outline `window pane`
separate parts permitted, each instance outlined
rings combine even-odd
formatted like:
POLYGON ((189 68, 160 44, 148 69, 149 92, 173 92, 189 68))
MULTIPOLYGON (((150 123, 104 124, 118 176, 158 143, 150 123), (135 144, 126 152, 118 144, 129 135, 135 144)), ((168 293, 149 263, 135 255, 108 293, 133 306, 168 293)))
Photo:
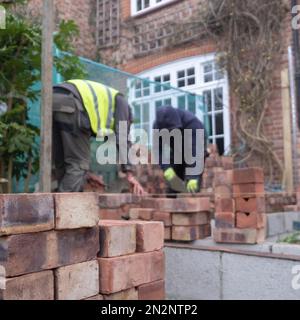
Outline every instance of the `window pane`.
POLYGON ((196 97, 194 96, 189 96, 188 99, 188 110, 193 113, 195 114, 196 112, 196 97))
POLYGON ((164 104, 167 106, 172 106, 172 99, 171 98, 169 99, 164 100, 164 104))
POLYGON ((161 90, 162 86, 158 84, 156 85, 155 86, 155 91, 154 89, 155 93, 157 93, 161 92, 161 90))
POLYGON ((162 106, 162 100, 159 100, 155 102, 155 107, 158 108, 162 106))
POLYGON ((212 119, 212 115, 208 115, 208 123, 209 127, 208 130, 208 134, 209 136, 213 136, 213 126, 212 119))
POLYGON ((141 89, 142 83, 141 85, 141 81, 137 81, 135 86, 137 90, 138 89, 141 89))
POLYGON ((213 81, 213 75, 211 74, 207 74, 205 75, 204 76, 204 81, 205 83, 213 81))
POLYGON ((150 81, 148 80, 144 80, 143 83, 143 87, 146 88, 150 87, 150 81))
POLYGON ((223 135, 224 133, 224 126, 223 117, 223 113, 219 113, 221 114, 217 114, 215 115, 216 127, 216 135, 223 135))
POLYGON ((187 71, 187 75, 190 76, 195 74, 195 68, 189 68, 187 71))
POLYGON ((194 77, 192 78, 188 78, 188 85, 194 85, 195 83, 195 78, 194 77))
POLYGON ((163 81, 165 82, 169 82, 170 80, 170 74, 165 75, 163 77, 163 81))
POLYGON ((185 80, 179 80, 178 83, 178 87, 184 87, 185 85, 185 80))
POLYGON ((171 89, 170 83, 165 83, 163 87, 164 91, 167 91, 171 89))
POLYGON ((137 0, 137 11, 143 10, 142 9, 142 0, 137 0))
POLYGON ((177 78, 184 78, 185 76, 185 71, 184 70, 182 71, 177 72, 177 78))
POLYGON ((223 88, 218 88, 214 90, 215 102, 215 108, 216 112, 218 110, 223 110, 223 88))
POLYGON ((224 154, 225 149, 224 138, 218 138, 217 140, 216 138, 216 143, 218 147, 219 154, 222 155, 224 154))
POLYGON ((186 100, 185 96, 182 96, 178 97, 178 108, 182 110, 185 110, 186 108, 186 100))
POLYGON ((208 63, 204 65, 204 73, 211 73, 213 70, 213 64, 212 63, 208 63))
POLYGON ((136 98, 140 98, 141 96, 141 90, 136 90, 135 95, 136 98))
POLYGON ((150 89, 148 88, 146 89, 144 89, 144 96, 149 96, 150 94, 150 89))
POLYGON ((144 0, 145 2, 145 8, 148 8, 150 5, 150 0, 144 0))
POLYGON ((212 98, 211 91, 204 91, 203 94, 204 100, 204 104, 207 110, 207 112, 211 112, 212 110, 212 98))
POLYGON ((156 82, 160 82, 161 84, 161 77, 159 76, 157 77, 155 77, 154 80, 156 82))
POLYGON ((139 105, 134 104, 134 109, 133 107, 134 113, 134 123, 140 123, 141 121, 141 106, 139 105))
POLYGON ((144 103, 143 106, 143 117, 142 122, 144 123, 149 122, 149 112, 150 114, 149 110, 150 109, 149 107, 149 103, 144 103))
POLYGON ((215 79, 218 80, 224 79, 224 74, 222 70, 220 69, 222 68, 217 67, 215 74, 215 79))

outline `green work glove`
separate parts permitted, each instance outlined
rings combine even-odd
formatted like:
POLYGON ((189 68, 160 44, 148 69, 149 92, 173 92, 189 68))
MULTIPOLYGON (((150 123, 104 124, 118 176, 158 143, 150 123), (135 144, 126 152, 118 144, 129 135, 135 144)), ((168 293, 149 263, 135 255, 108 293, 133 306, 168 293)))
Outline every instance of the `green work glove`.
POLYGON ((199 187, 198 180, 194 179, 193 180, 189 180, 187 184, 187 189, 189 193, 196 193, 198 191, 199 187))
POLYGON ((171 168, 167 169, 164 173, 164 178, 169 182, 173 180, 176 177, 176 173, 173 168, 171 168))

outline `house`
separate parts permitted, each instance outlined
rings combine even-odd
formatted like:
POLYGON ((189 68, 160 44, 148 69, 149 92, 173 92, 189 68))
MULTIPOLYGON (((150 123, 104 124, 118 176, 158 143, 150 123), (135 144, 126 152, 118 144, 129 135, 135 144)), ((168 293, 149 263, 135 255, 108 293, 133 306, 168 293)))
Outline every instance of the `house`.
MULTIPOLYGON (((238 125, 236 95, 232 88, 230 75, 219 67, 218 60, 219 47, 215 40, 208 36, 203 35, 204 31, 195 22, 198 12, 207 7, 211 1, 203 0, 82 0, 76 1, 56 0, 57 19, 74 19, 80 27, 81 35, 77 42, 77 50, 78 54, 101 62, 146 79, 166 85, 164 90, 149 89, 143 82, 137 84, 132 88, 131 103, 146 110, 140 118, 141 126, 151 126, 156 106, 172 103, 174 106, 197 112, 193 101, 184 101, 179 97, 167 96, 168 86, 177 88, 204 97, 207 108, 207 114, 197 114, 200 118, 206 116, 210 123, 209 141, 217 145, 220 154, 229 154, 241 149, 241 142, 238 138, 236 129, 238 125), (143 99, 143 104, 139 104, 139 99, 143 99)), ((272 89, 268 96, 262 124, 264 136, 269 140, 272 151, 275 155, 277 162, 272 173, 266 168, 266 176, 272 176, 272 186, 281 185, 282 180, 285 190, 291 191, 295 185, 299 184, 300 171, 299 154, 300 141, 299 122, 299 98, 297 98, 297 87, 294 82, 294 76, 299 68, 298 50, 295 43, 299 36, 296 29, 292 29, 291 3, 283 0, 286 6, 286 18, 283 23, 284 34, 282 38, 280 56, 273 69, 272 80, 272 89)), ((262 155, 257 155, 239 165, 253 165, 264 166, 266 161, 262 155)), ((30 0, 29 7, 36 11, 41 0, 30 0)), ((258 57, 250 56, 254 64, 258 57)), ((295 5, 298 1, 291 1, 295 5)))

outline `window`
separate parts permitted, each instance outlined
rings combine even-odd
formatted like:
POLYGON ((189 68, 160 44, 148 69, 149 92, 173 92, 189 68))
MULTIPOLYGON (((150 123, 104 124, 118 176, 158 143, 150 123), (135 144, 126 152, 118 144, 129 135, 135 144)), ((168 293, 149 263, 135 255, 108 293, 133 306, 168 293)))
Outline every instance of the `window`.
POLYGON ((188 86, 195 85, 196 81, 195 76, 195 68, 190 68, 185 70, 181 70, 177 72, 177 86, 180 88, 188 86))
POLYGON ((139 98, 147 96, 151 95, 150 94, 150 81, 149 83, 148 79, 143 80, 145 81, 139 80, 138 79, 135 83, 135 98, 139 98))
POLYGON ((155 107, 156 109, 161 107, 164 106, 172 106, 172 99, 170 98, 166 98, 168 99, 159 100, 155 101, 155 107))
POLYGON ((190 95, 190 94, 188 95, 180 95, 177 99, 177 106, 179 109, 189 111, 195 114, 196 114, 196 99, 195 95, 190 95))
POLYGON ((150 104, 148 103, 141 103, 143 104, 134 103, 133 106, 133 113, 134 123, 134 127, 138 129, 143 129, 149 133, 147 134, 151 133, 149 131, 151 127, 150 120, 150 104))
POLYGON ((152 9, 156 7, 158 7, 167 3, 170 2, 175 1, 173 0, 131 0, 131 4, 132 14, 135 15, 152 9))
POLYGON ((211 62, 204 63, 203 66, 203 71, 204 83, 208 83, 210 82, 219 80, 224 79, 224 74, 222 70, 220 68, 214 61, 209 61, 211 62))
POLYGON ((155 86, 155 93, 159 93, 163 91, 167 91, 170 90, 170 74, 165 74, 167 75, 159 76, 154 77, 154 81, 158 83, 160 83, 155 86))

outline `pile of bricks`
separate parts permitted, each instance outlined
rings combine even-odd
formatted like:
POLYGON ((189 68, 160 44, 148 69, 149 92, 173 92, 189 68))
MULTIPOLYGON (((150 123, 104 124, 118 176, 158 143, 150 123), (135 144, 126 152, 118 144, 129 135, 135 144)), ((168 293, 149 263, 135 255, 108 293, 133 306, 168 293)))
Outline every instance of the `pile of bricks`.
MULTIPOLYGON (((85 194, 44 194, 22 195, 0 195, 0 300, 41 300, 126 299, 147 296, 149 289, 146 285, 158 288, 158 281, 164 281, 164 258, 162 250, 163 236, 163 227, 161 223, 144 226, 145 224, 131 226, 131 244, 132 252, 122 251, 123 257, 115 257, 116 248, 110 242, 111 233, 104 231, 102 223, 99 227, 99 210, 98 195, 91 193, 85 194), (150 252, 148 234, 152 232, 157 234, 160 227, 160 245, 156 244, 154 250, 150 252), (137 265, 139 270, 138 278, 134 278, 132 272, 132 265, 137 265), (134 296, 132 287, 139 287, 134 296), (118 271, 122 263, 121 273, 118 271), (126 290, 131 289, 130 295, 126 290)), ((111 223, 107 222, 106 230, 110 228, 111 223)), ((117 232, 116 237, 123 236, 117 232)))
POLYGON ((211 204, 209 198, 185 197, 172 199, 170 198, 146 198, 141 201, 142 208, 132 208, 129 214, 131 220, 154 221, 160 221, 164 223, 165 231, 165 240, 182 241, 192 241, 202 239, 211 236, 211 224, 210 226, 211 218, 211 204))
POLYGON ((297 193, 292 193, 290 194, 288 193, 273 192, 271 193, 266 194, 266 213, 285 212, 298 211, 297 198, 297 193))
POLYGON ((254 244, 264 242, 266 235, 266 221, 265 206, 264 177, 263 170, 258 168, 245 169, 221 172, 216 176, 215 183, 215 226, 213 233, 214 241, 222 243, 233 243, 254 244))

